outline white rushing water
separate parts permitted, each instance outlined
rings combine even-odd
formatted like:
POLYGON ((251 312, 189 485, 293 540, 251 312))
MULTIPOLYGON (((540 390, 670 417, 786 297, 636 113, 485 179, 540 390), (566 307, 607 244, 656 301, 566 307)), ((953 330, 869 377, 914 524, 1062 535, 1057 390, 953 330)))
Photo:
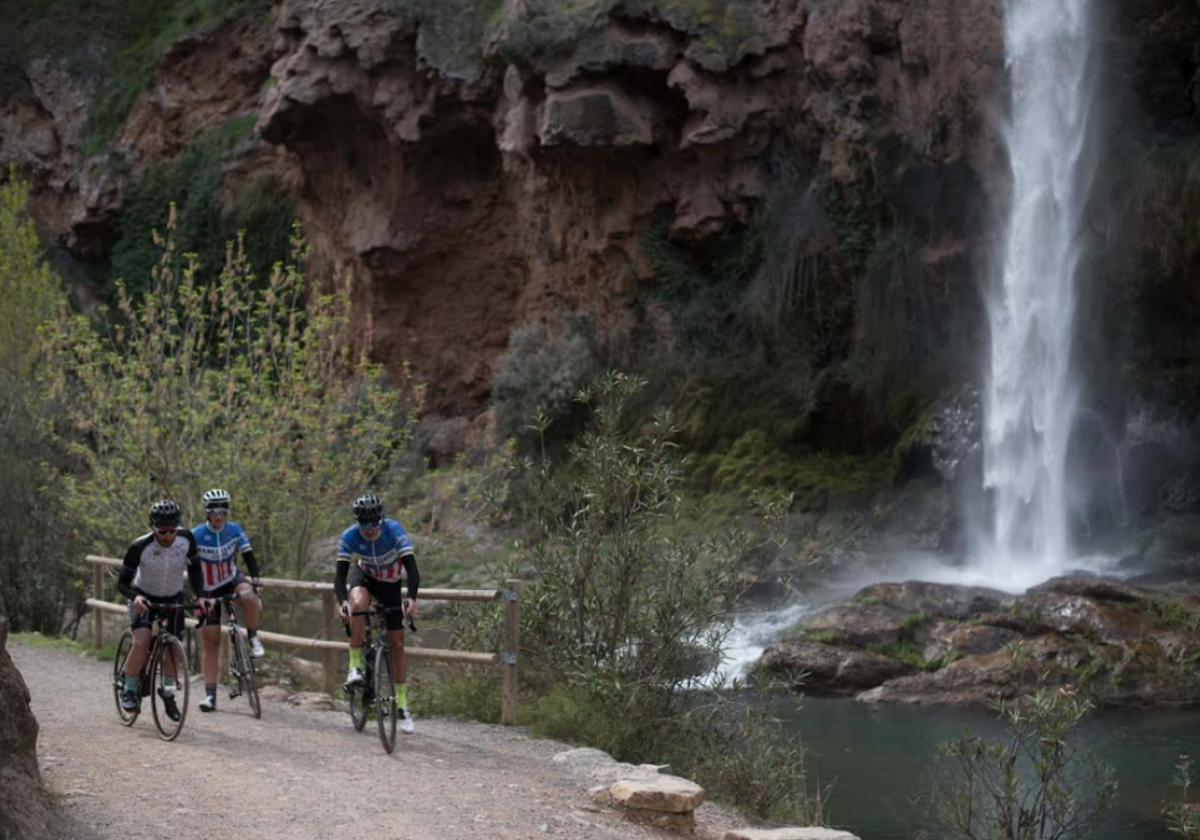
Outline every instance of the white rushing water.
POLYGON ((984 404, 984 480, 993 497, 993 531, 973 563, 985 578, 1035 580, 1057 574, 1074 561, 1069 531, 1067 451, 1077 412, 1078 396, 1071 361, 1084 210, 1096 166, 1088 129, 1095 100, 1093 0, 1007 0, 1005 38, 1012 93, 1011 117, 1005 133, 1012 169, 1011 209, 1006 232, 1002 274, 987 302, 991 334, 990 374, 984 404))

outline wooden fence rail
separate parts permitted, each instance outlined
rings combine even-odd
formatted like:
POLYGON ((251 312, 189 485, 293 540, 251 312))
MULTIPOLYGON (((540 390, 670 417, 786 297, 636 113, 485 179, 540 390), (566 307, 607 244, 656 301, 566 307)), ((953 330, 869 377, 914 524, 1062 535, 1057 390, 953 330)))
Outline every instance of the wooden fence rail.
MULTIPOLYGON (((499 664, 502 669, 502 699, 501 722, 505 725, 515 725, 517 718, 517 679, 518 675, 520 580, 506 580, 506 589, 490 590, 463 590, 428 588, 420 590, 421 601, 503 601, 506 612, 505 649, 501 654, 430 648, 406 648, 406 656, 414 659, 467 664, 499 664)), ((322 652, 324 676, 323 690, 334 695, 337 652, 348 650, 348 642, 335 640, 335 630, 339 623, 332 583, 303 581, 264 577, 259 579, 264 588, 299 590, 322 593, 323 639, 312 639, 260 630, 258 635, 265 641, 298 648, 316 649, 322 652)), ((86 561, 94 566, 94 593, 85 603, 94 610, 94 643, 97 649, 103 646, 103 612, 126 613, 126 606, 105 600, 105 571, 120 568, 122 560, 96 555, 86 555, 86 561)), ((195 621, 189 618, 188 623, 194 627, 195 621)))

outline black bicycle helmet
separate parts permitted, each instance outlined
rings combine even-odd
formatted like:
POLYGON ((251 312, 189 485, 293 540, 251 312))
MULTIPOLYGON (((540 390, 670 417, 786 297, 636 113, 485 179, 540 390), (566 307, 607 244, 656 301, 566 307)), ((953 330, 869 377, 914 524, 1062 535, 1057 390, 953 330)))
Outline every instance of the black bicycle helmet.
POLYGON ((384 513, 384 505, 378 496, 374 494, 364 494, 354 501, 352 507, 354 518, 359 524, 372 525, 378 524, 382 520, 384 513))
POLYGON ((171 500, 164 499, 154 503, 150 509, 150 526, 157 528, 179 526, 181 519, 181 512, 177 503, 171 500))
POLYGON ((228 511, 230 507, 230 494, 225 489, 211 489, 203 494, 203 500, 206 511, 217 510, 223 510, 228 511))

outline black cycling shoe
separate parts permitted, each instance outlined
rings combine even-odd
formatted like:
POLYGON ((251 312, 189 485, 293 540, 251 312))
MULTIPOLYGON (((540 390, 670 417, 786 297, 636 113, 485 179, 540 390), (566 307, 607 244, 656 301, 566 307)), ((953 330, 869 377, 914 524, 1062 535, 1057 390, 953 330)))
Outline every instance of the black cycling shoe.
POLYGON ((169 719, 173 722, 178 722, 181 718, 181 714, 175 700, 174 694, 167 694, 160 686, 158 693, 164 704, 164 708, 169 719))
POLYGON ((140 706, 136 690, 127 690, 122 690, 121 697, 121 707, 124 712, 137 714, 140 710, 140 706))

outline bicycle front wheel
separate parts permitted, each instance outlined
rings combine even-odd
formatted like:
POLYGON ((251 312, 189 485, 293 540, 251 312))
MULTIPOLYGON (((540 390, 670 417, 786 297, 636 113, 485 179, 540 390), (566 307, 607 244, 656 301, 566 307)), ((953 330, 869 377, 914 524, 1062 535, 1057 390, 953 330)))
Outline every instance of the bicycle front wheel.
POLYGON ((391 754, 394 749, 398 714, 395 702, 393 672, 390 651, 383 644, 376 650, 374 682, 376 717, 381 741, 387 754, 391 754))
POLYGON ((160 644, 156 645, 152 656, 150 676, 151 680, 151 702, 154 721, 162 739, 171 742, 178 737, 185 721, 188 707, 189 687, 188 670, 185 650, 179 639, 172 635, 166 635, 160 644), (178 710, 179 720, 172 720, 168 712, 168 702, 165 692, 166 664, 174 661, 175 675, 174 702, 178 710))
POLYGON ((138 718, 138 712, 128 712, 123 709, 121 699, 125 681, 125 664, 132 649, 133 641, 131 631, 126 630, 123 634, 118 643, 113 663, 112 686, 117 711, 122 724, 129 727, 138 718))
POLYGON ((231 632, 234 654, 231 658, 230 663, 231 669, 235 669, 235 675, 240 690, 248 700, 255 718, 261 718, 261 707, 257 690, 255 672, 248 641, 242 634, 239 629, 233 628, 231 632))

